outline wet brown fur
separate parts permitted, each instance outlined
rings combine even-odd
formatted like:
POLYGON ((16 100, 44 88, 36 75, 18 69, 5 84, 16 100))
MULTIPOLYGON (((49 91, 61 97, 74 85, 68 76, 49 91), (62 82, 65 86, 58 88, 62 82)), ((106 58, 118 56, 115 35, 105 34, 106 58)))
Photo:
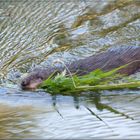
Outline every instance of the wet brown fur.
MULTIPOLYGON (((91 56, 84 59, 78 60, 70 64, 67 64, 67 66, 71 72, 72 73, 77 73, 77 75, 83 75, 88 73, 98 68, 103 70, 104 71, 108 71, 118 67, 129 63, 132 62, 131 64, 124 68, 118 71, 119 73, 129 75, 134 73, 140 69, 140 47, 118 47, 120 48, 110 49, 104 52, 100 53, 96 55, 91 56)), ((35 71, 30 74, 24 79, 22 80, 21 85, 22 89, 29 89, 31 88, 31 84, 41 80, 42 81, 46 79, 55 71, 62 72, 65 68, 54 67, 50 66, 50 67, 42 69, 39 69, 35 71)))

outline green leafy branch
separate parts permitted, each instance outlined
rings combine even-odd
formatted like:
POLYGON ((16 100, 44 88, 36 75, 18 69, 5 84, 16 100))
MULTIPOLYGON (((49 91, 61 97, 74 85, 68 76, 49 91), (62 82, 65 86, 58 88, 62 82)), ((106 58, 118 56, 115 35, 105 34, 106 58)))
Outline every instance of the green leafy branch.
POLYGON ((46 90, 47 92, 54 93, 68 94, 71 93, 79 93, 85 91, 91 91, 110 90, 115 90, 128 88, 133 89, 131 88, 136 88, 140 87, 140 81, 133 79, 128 78, 128 76, 118 74, 117 71, 129 65, 131 63, 124 65, 114 69, 110 71, 105 72, 99 69, 97 69, 93 71, 88 74, 82 76, 72 75, 69 70, 69 76, 66 75, 66 70, 61 73, 60 73, 55 76, 52 75, 40 85, 40 88, 42 88, 46 90), (122 79, 128 82, 121 82, 122 79))

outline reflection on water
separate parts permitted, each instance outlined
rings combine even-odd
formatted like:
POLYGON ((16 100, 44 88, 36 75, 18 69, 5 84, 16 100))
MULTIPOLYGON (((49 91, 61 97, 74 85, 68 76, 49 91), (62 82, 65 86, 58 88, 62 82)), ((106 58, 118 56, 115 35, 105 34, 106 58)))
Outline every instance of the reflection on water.
POLYGON ((34 110, 31 106, 14 107, 10 107, 6 105, 1 104, 0 115, 0 137, 3 138, 14 138, 18 137, 19 138, 24 136, 31 137, 35 136, 35 134, 29 131, 37 127, 36 122, 34 119, 34 117, 37 112, 38 111, 34 110))
POLYGON ((140 111, 139 107, 140 101, 140 96, 139 91, 125 91, 109 92, 107 91, 102 94, 94 93, 85 93, 80 96, 61 96, 63 95, 52 96, 42 91, 34 92, 26 92, 14 87, 13 85, 8 88, 6 88, 11 82, 18 85, 21 75, 23 75, 37 66, 44 66, 52 63, 55 59, 60 58, 67 62, 70 62, 76 59, 82 58, 105 50, 108 48, 120 46, 140 46, 140 0, 113 0, 109 1, 101 0, 85 1, 87 0, 71 1, 35 1, 29 0, 31 1, 0 1, 0 77, 0 83, 7 85, 0 88, 0 138, 83 138, 106 138, 139 138, 140 136, 139 129, 140 131, 140 111))
POLYGON ((9 89, 4 89, 1 92, 0 107, 0 134, 1 138, 95 138, 105 138, 103 137, 112 138, 140 138, 139 128, 140 130, 140 110, 139 106, 140 102, 140 96, 138 91, 123 91, 121 95, 116 92, 104 93, 101 94, 97 93, 92 93, 86 94, 79 96, 64 96, 60 95, 52 96, 46 93, 40 91, 36 92, 28 92, 23 94, 20 90, 14 90, 10 91, 9 89), (1 93, 5 90, 5 94, 1 93))

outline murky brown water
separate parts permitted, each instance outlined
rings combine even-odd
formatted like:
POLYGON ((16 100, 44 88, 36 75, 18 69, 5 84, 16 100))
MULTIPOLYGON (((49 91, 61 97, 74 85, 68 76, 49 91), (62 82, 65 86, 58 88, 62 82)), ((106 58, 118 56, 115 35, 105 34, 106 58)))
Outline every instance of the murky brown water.
POLYGON ((140 101, 140 90, 131 91, 127 90, 123 91, 114 91, 110 92, 106 91, 100 94, 96 93, 86 93, 79 96, 63 96, 61 95, 53 96, 42 91, 30 92, 21 91, 18 85, 20 80, 23 75, 30 71, 35 67, 40 66, 44 66, 50 64, 56 59, 62 59, 63 61, 70 62, 76 59, 83 58, 112 47, 124 46, 140 46, 140 0, 116 0, 109 1, 103 0, 82 1, 20 1, 0 1, 0 76, 1 81, 0 96, 0 138, 96 138, 140 138, 140 111, 139 107, 140 101))

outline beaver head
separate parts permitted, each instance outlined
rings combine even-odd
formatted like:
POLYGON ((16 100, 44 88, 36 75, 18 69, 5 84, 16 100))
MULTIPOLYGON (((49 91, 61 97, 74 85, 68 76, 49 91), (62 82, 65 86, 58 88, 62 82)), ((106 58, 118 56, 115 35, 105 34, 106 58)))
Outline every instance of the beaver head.
POLYGON ((33 90, 37 88, 43 81, 44 80, 48 78, 53 71, 53 69, 42 69, 38 68, 40 69, 36 69, 32 72, 30 73, 32 74, 30 74, 21 81, 21 88, 24 90, 33 90))
POLYGON ((40 84, 42 83, 43 79, 41 76, 36 73, 32 73, 32 74, 23 79, 21 83, 21 88, 25 90, 30 90, 28 89, 32 90, 36 89, 39 85, 40 84))

